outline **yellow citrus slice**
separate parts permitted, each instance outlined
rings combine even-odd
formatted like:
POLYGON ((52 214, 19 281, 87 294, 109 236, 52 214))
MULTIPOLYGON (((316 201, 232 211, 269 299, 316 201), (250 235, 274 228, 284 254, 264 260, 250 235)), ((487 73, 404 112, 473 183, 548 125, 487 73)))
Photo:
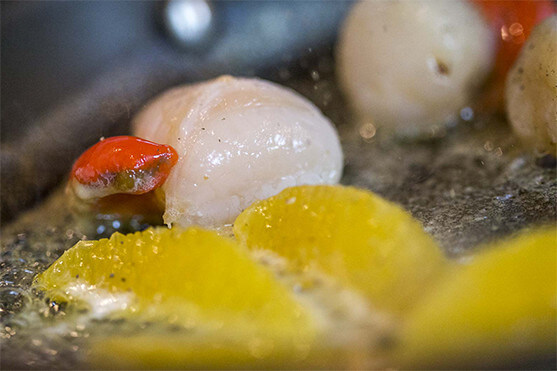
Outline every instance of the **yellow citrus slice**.
POLYGON ((409 308, 436 279, 446 266, 446 261, 436 243, 423 231, 422 226, 400 207, 370 192, 350 187, 336 186, 302 186, 289 188, 274 197, 255 203, 241 214, 234 223, 234 233, 239 242, 251 249, 271 249, 302 269, 317 268, 364 292, 378 308, 401 312, 409 308))
POLYGON ((97 241, 82 241, 67 251, 50 267, 36 278, 36 285, 52 297, 68 300, 91 299, 93 312, 94 306, 107 301, 116 303, 117 313, 128 315, 139 315, 152 319, 167 319, 205 334, 218 333, 218 338, 235 333, 236 342, 248 346, 252 338, 291 344, 305 343, 311 340, 314 329, 310 314, 295 299, 290 291, 275 280, 272 274, 251 260, 247 252, 232 240, 219 236, 215 232, 192 228, 187 230, 159 228, 127 235, 116 233, 111 238, 97 241))
POLYGON ((449 368, 504 366, 507 361, 509 366, 516 366, 521 361, 535 359, 554 359, 556 354, 557 312, 557 231, 553 228, 546 228, 497 243, 475 256, 470 264, 464 266, 434 290, 409 316, 407 324, 403 331, 399 349, 402 366, 422 368, 440 367, 449 368))
POLYGON ((276 343, 270 343, 254 337, 248 341, 239 342, 233 337, 224 337, 208 339, 202 339, 172 334, 150 334, 131 336, 115 336, 96 342, 92 347, 90 359, 99 369, 185 369, 258 369, 262 368, 283 369, 339 369, 360 368, 359 359, 366 357, 361 354, 355 355, 337 348, 328 348, 314 347, 303 352, 303 358, 293 352, 292 347, 288 348, 276 343))

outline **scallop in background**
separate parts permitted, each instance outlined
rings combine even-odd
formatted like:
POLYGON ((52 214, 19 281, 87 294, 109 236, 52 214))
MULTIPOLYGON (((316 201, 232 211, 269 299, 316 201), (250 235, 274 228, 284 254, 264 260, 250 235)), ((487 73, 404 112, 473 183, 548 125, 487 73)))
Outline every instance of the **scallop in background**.
POLYGON ((466 106, 490 70, 493 57, 493 37, 487 25, 473 5, 465 1, 362 1, 354 6, 346 20, 340 36, 337 53, 337 71, 340 84, 348 98, 349 102, 361 119, 371 121, 374 125, 405 136, 421 135, 456 120, 460 110, 466 106))
POLYGON ((507 115, 515 133, 528 145, 535 149, 540 154, 549 154, 556 155, 557 131, 557 15, 554 15, 543 22, 534 29, 530 37, 524 46, 519 57, 508 75, 505 94, 507 115))

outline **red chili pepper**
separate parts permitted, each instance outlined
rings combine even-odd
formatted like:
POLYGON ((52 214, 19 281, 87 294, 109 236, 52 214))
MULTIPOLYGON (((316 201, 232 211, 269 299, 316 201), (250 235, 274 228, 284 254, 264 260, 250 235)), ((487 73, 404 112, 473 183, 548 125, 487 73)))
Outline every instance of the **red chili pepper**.
POLYGON ((553 1, 543 0, 536 1, 522 0, 517 1, 501 0, 489 1, 483 0, 473 0, 482 10, 484 15, 487 17, 494 32, 498 33, 498 52, 496 62, 496 69, 497 73, 505 76, 516 58, 520 50, 522 45, 528 37, 534 27, 543 20, 553 14, 556 10, 553 1))
POLYGON ((118 136, 102 140, 83 153, 74 164, 71 174, 70 179, 82 185, 98 189, 103 196, 102 187, 107 190, 106 195, 117 193, 142 194, 160 187, 167 178, 172 168, 178 160, 178 154, 171 146, 159 144, 131 136, 118 136))
POLYGON ((523 44, 526 40, 535 26, 543 20, 555 13, 556 9, 555 4, 550 0, 472 0, 481 10, 487 19, 493 31, 497 37, 497 52, 492 80, 492 100, 497 101, 496 104, 501 104, 502 100, 504 84, 507 74, 517 57, 523 44))

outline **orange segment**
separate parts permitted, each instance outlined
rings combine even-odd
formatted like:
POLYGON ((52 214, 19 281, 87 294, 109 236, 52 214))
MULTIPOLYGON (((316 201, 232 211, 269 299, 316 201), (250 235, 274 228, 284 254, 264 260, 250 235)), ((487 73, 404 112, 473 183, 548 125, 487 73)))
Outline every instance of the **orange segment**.
POLYGON ((359 358, 366 358, 361 355, 353 355, 346 351, 338 348, 317 347, 303 351, 275 343, 269 343, 257 338, 239 341, 233 337, 224 337, 208 339, 201 339, 194 336, 189 337, 182 335, 149 333, 135 336, 116 336, 94 343, 89 359, 100 369, 169 369, 173 370, 186 369, 230 369, 234 370, 247 369, 363 369, 359 365, 359 358))
POLYGON ((440 368, 446 369, 459 368, 515 368, 523 362, 537 359, 541 361, 554 359, 557 331, 557 232, 554 226, 523 234, 512 239, 498 242, 473 258, 472 262, 462 267, 447 278, 409 315, 398 349, 399 366, 423 369, 440 368))
POLYGON ((239 333, 248 338, 254 334, 263 334, 265 338, 286 339, 296 342, 310 340, 314 329, 308 313, 294 298, 288 290, 275 280, 269 272, 252 261, 246 252, 233 241, 206 230, 192 228, 187 230, 159 228, 127 235, 116 233, 110 238, 97 241, 83 241, 64 253, 53 265, 37 277, 35 284, 53 298, 74 301, 91 299, 93 312, 103 296, 117 303, 117 314, 125 316, 139 315, 160 321, 171 317, 175 323, 202 330, 239 333))
POLYGON ((287 189, 276 196, 256 203, 244 211, 235 221, 234 232, 239 242, 251 249, 270 249, 285 257, 293 264, 301 269, 316 268, 334 276, 365 293, 377 307, 398 312, 408 309, 444 270, 446 262, 438 246, 423 230, 420 224, 398 206, 370 192, 350 187, 336 186, 302 186, 287 189))

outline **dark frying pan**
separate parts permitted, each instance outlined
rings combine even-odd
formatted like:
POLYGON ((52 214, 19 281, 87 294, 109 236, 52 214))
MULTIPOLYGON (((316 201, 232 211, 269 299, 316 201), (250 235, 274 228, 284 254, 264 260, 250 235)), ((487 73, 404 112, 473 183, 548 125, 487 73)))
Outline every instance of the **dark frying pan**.
MULTIPOLYGON (((2 236, 0 292, 1 316, 5 334, 2 347, 2 366, 10 368, 67 368, 84 367, 80 353, 70 350, 80 344, 78 339, 47 339, 49 346, 33 347, 33 324, 20 323, 17 315, 24 307, 38 304, 25 293, 34 274, 45 268, 84 234, 71 227, 71 216, 51 217, 63 204, 61 187, 74 159, 85 149, 101 137, 126 133, 130 117, 151 97, 171 86, 207 79, 226 73, 267 78, 292 87, 313 100, 337 125, 342 139, 346 160, 343 182, 371 189, 407 208, 443 246, 449 256, 461 256, 471 247, 530 225, 553 223, 557 220, 557 184, 554 164, 539 167, 533 157, 522 153, 502 117, 476 117, 431 140, 412 143, 370 140, 357 131, 335 83, 333 48, 339 26, 350 6, 351 1, 283 1, 279 2, 217 1, 208 5, 210 15, 205 26, 184 31, 172 23, 173 2, 1 2, 1 180, 2 236), (22 213, 33 206, 35 211, 22 213)), ((524 364, 510 366, 555 368, 555 359, 526 360, 524 364)), ((49 308, 52 316, 64 308, 49 308)))

